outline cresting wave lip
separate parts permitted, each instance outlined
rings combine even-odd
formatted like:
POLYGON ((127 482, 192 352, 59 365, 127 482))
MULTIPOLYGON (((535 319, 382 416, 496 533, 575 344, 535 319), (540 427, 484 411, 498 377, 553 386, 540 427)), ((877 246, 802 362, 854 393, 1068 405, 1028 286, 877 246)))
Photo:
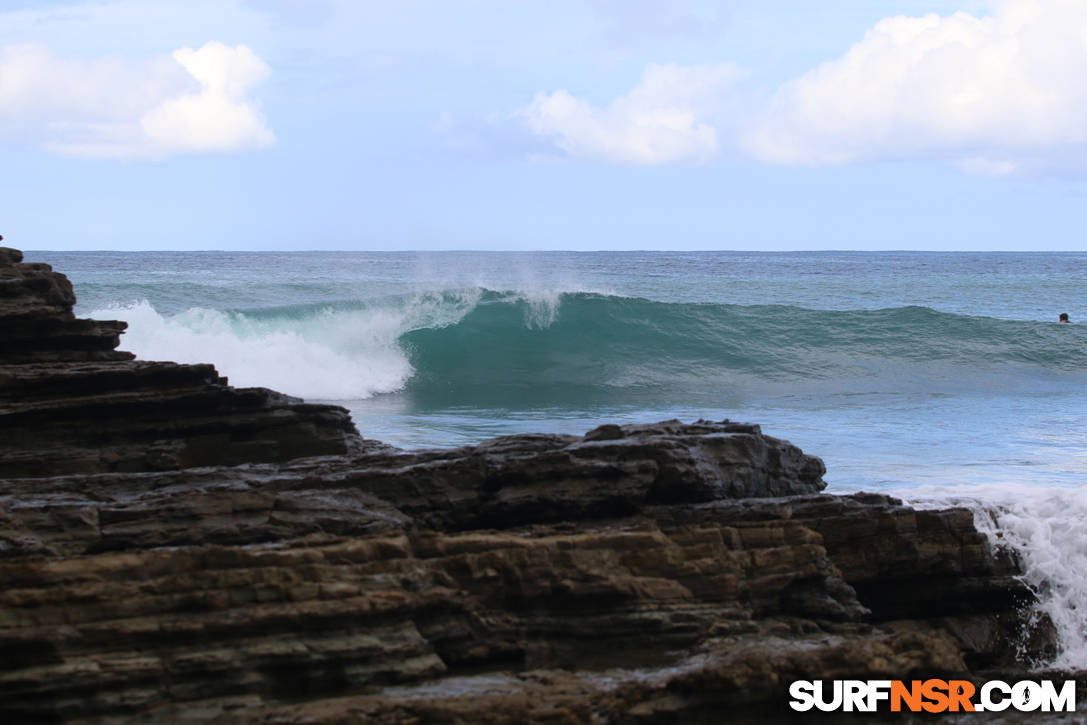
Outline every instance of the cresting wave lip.
POLYGON ((828 311, 787 306, 665 302, 585 292, 500 292, 479 288, 464 288, 369 300, 345 300, 230 311, 193 308, 174 315, 162 315, 145 301, 93 311, 92 317, 126 319, 131 324, 123 346, 145 359, 214 362, 235 384, 268 386, 303 397, 330 400, 355 400, 402 390, 421 395, 441 395, 469 402, 473 395, 501 396, 511 391, 531 402, 533 390, 549 398, 651 390, 677 397, 791 390, 797 386, 845 385, 856 392, 981 387, 1086 374, 1087 334, 1079 327, 959 315, 916 306, 876 310, 828 311))

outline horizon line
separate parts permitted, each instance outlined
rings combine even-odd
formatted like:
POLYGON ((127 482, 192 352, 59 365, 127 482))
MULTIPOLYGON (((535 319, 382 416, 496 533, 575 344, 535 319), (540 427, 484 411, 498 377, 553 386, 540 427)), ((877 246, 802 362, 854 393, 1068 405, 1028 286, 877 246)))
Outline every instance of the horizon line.
POLYGON ((237 249, 221 248, 187 249, 29 249, 10 247, 26 253, 240 253, 263 254, 274 253, 293 254, 316 253, 371 253, 394 254, 443 253, 516 253, 520 254, 563 253, 597 254, 602 253, 679 253, 684 254, 703 253, 780 254, 829 253, 892 254, 899 253, 968 254, 1087 254, 1087 250, 1031 249, 943 249, 939 250, 910 248, 882 249, 877 250, 841 248, 765 250, 761 249, 665 249, 645 248, 617 249, 579 249, 557 248, 524 249, 453 248, 447 249, 338 249, 237 249))

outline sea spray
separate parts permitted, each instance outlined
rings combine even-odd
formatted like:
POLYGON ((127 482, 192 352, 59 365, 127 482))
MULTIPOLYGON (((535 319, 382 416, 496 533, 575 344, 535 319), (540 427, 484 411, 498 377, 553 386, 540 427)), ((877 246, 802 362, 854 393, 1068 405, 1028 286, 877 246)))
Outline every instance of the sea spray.
POLYGON ((954 491, 929 488, 909 492, 909 504, 925 508, 937 508, 950 505, 965 506, 973 511, 976 528, 987 537, 994 547, 1009 549, 1014 553, 1022 569, 1021 578, 1037 596, 1036 613, 1048 616, 1057 631, 1059 651, 1054 662, 1030 663, 1036 666, 1070 670, 1087 670, 1087 525, 1087 487, 1070 487, 1007 485, 965 488, 954 491))
POLYGON ((273 329, 241 314, 196 308, 171 316, 160 315, 145 301, 128 306, 94 311, 93 316, 98 319, 117 318, 130 322, 121 346, 143 359, 175 361, 185 363, 210 362, 237 387, 261 386, 312 399, 362 399, 399 388, 411 373, 410 364, 394 346, 382 345, 377 339, 365 357, 349 355, 332 341, 319 340, 289 327, 273 329))
POLYGON ((919 307, 848 311, 815 310, 785 306, 673 303, 594 293, 551 290, 497 291, 476 287, 382 297, 227 310, 192 307, 167 316, 145 301, 95 310, 92 317, 127 319, 131 325, 122 345, 144 358, 214 363, 238 385, 262 385, 303 397, 327 400, 359 400, 402 389, 440 406, 494 405, 508 392, 520 406, 564 404, 629 393, 651 398, 664 405, 717 403, 761 396, 807 396, 813 394, 988 394, 1017 387, 1049 390, 1087 378, 1087 335, 1084 330, 1053 330, 1055 325, 957 315, 919 307))
POLYGON ((305 305, 250 311, 221 311, 194 307, 173 315, 161 315, 146 301, 96 310, 89 315, 97 319, 119 318, 130 322, 122 346, 143 359, 158 359, 189 363, 211 362, 237 386, 263 386, 314 400, 360 400, 401 389, 414 371, 397 341, 405 331, 418 327, 438 328, 455 323, 477 302, 478 292, 471 290, 439 295, 420 294, 406 303, 337 306, 331 305, 305 305))
POLYGON ((1023 569, 1023 579, 1038 596, 1037 610, 1048 616, 1056 628, 1060 650, 1053 667, 1072 670, 1087 670, 1087 526, 1087 489, 1078 488, 1071 490, 1035 489, 1015 499, 985 506, 975 518, 978 528, 998 546, 1006 546, 1015 551, 1023 569))

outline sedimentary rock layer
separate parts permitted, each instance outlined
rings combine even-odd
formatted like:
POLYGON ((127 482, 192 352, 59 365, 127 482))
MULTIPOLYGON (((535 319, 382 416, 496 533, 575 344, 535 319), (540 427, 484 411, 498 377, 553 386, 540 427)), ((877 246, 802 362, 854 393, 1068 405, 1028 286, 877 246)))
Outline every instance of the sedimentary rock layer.
POLYGON ((22 252, 0 247, 0 476, 49 476, 85 472, 163 470, 205 465, 228 465, 261 461, 281 461, 302 456, 345 453, 359 440, 346 410, 333 406, 307 405, 296 399, 261 388, 234 389, 208 365, 181 365, 170 362, 134 361, 132 353, 115 351, 126 322, 76 319, 72 310, 76 299, 68 279, 45 264, 22 263, 22 252))
POLYGON ((312 458, 285 464, 0 481, 0 579, 9 584, 0 597, 0 700, 14 718, 227 718, 231 721, 400 721, 416 718, 469 722, 529 721, 556 709, 556 722, 634 721, 705 716, 719 708, 784 708, 786 682, 799 677, 968 674, 971 668, 1013 665, 1030 593, 1015 580, 1013 562, 993 557, 965 511, 916 512, 885 496, 820 496, 822 463, 748 425, 674 422, 591 431, 587 436, 515 436, 453 451, 401 452, 387 448, 353 456, 312 458))
POLYGON ((115 351, 121 333, 127 326, 125 322, 84 320, 76 319, 72 311, 76 299, 70 282, 64 275, 53 271, 50 265, 39 263, 23 263, 21 251, 0 246, 0 339, 4 343, 0 351, 0 364, 53 361, 128 360, 134 358, 131 353, 115 351))

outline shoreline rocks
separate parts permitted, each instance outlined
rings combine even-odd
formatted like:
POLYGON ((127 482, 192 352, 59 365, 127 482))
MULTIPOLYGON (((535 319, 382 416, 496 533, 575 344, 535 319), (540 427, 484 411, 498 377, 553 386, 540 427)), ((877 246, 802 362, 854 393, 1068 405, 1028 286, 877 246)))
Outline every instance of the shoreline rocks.
POLYGON ((0 477, 52 476, 92 472, 165 470, 211 465, 235 465, 248 462, 282 461, 304 456, 347 453, 357 446, 358 436, 347 410, 336 406, 302 404, 300 400, 262 388, 232 389, 212 366, 136 361, 131 353, 114 350, 127 323, 76 319, 72 311, 76 300, 70 281, 46 264, 23 262, 20 251, 0 246, 0 408, 0 477))
POLYGON ((124 323, 73 326, 71 285, 44 265, 25 265, 14 250, 0 250, 0 339, 16 330, 0 364, 0 611, 0 717, 11 722, 424 723, 658 723, 786 720, 788 686, 793 679, 979 677, 990 671, 1026 673, 1021 658, 1052 655, 1053 629, 1031 620, 1032 593, 1018 580, 1015 560, 991 549, 966 510, 916 511, 885 495, 823 495, 823 462, 751 425, 724 421, 599 427, 583 436, 520 435, 451 450, 402 451, 358 436, 342 408, 308 405, 269 390, 230 388, 212 367, 95 357, 113 351, 124 323), (88 334, 29 335, 30 320, 88 334))

